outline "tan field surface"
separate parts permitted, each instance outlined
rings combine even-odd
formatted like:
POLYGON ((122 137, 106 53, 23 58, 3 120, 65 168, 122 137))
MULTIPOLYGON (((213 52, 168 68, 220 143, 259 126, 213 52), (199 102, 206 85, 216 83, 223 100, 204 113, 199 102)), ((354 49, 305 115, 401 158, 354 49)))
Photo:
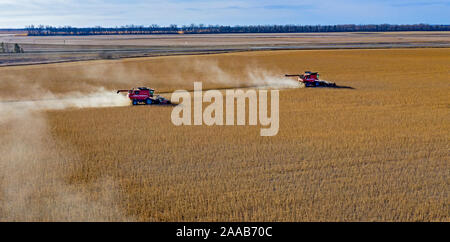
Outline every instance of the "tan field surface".
POLYGON ((104 35, 82 36, 28 36, 18 35, 0 36, 0 41, 11 42, 34 44, 55 44, 78 45, 128 45, 151 46, 209 46, 232 45, 241 45, 245 44, 250 45, 276 45, 301 44, 322 43, 327 44, 332 43, 336 44, 341 43, 376 43, 383 42, 387 43, 436 42, 448 43, 450 33, 442 31, 428 32, 416 31, 418 32, 353 32, 331 33, 284 33, 230 34, 172 35, 104 35))
POLYGON ((405 49, 307 50, 266 51, 187 56, 174 56, 91 61, 27 66, 0 67, 0 221, 301 221, 450 221, 449 197, 450 169, 450 48, 445 48, 405 49), (293 88, 280 90, 279 133, 272 137, 260 137, 260 126, 174 126, 171 121, 172 106, 131 106, 114 90, 142 86, 153 87, 170 99, 170 91, 179 89, 193 90, 193 81, 202 81, 204 88, 239 87, 272 84, 283 79, 284 74, 300 73, 306 70, 319 71, 322 78, 350 88, 293 88), (42 99, 72 103, 70 105, 46 104, 38 103, 42 99), (100 95, 100 99, 91 99, 90 95, 100 95))

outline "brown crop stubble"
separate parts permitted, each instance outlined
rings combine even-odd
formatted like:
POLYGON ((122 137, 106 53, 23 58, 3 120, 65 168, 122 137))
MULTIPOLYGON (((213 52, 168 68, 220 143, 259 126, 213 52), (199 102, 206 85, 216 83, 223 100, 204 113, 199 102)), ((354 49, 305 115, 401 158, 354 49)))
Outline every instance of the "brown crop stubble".
MULTIPOLYGON (((321 71, 322 77, 357 89, 301 89, 280 91, 280 131, 276 137, 259 137, 259 126, 194 126, 174 127, 170 121, 171 107, 130 107, 53 111, 46 113, 54 140, 68 144, 66 148, 78 156, 54 171, 63 172, 65 183, 86 188, 105 178, 114 180, 117 195, 110 203, 121 208, 127 218, 145 221, 428 221, 449 221, 448 195, 449 179, 449 77, 448 73, 449 49, 421 49, 397 50, 382 50, 285 51, 242 53, 193 57, 170 57, 151 60, 133 60, 129 66, 160 66, 152 73, 156 80, 171 80, 166 69, 196 58, 218 61, 218 65, 233 77, 245 72, 243 68, 232 68, 234 63, 255 63, 259 68, 279 71, 281 75, 308 69, 321 71)), ((208 76, 208 69, 201 74, 187 67, 183 73, 188 81, 195 81, 201 75, 208 76)), ((103 189, 99 186, 98 191, 86 189, 87 197, 93 197, 103 189)), ((156 82, 162 88, 165 84, 156 82)))

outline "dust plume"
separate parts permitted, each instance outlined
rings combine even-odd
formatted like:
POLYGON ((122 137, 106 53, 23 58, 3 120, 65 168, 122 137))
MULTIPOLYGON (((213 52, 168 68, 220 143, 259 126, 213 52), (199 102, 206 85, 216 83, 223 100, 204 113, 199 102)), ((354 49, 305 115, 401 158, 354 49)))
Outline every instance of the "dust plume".
POLYGON ((245 65, 241 73, 238 75, 227 72, 223 67, 222 69, 217 61, 199 61, 197 60, 191 64, 194 71, 199 72, 208 72, 208 79, 204 80, 206 84, 211 83, 225 85, 228 87, 243 87, 266 88, 275 88, 279 89, 292 88, 298 88, 302 87, 299 82, 292 78, 287 78, 282 75, 281 72, 277 73, 258 67, 258 65, 253 63, 245 65))
POLYGON ((0 221, 120 221, 133 219, 124 214, 118 203, 124 195, 120 193, 115 178, 102 176, 82 184, 73 184, 68 177, 71 169, 83 159, 72 145, 51 135, 53 127, 49 126, 46 116, 46 111, 73 108, 87 108, 125 106, 131 102, 125 95, 116 94, 114 89, 127 88, 142 85, 157 88, 170 88, 189 87, 195 81, 202 81, 207 87, 298 88, 298 84, 295 80, 282 77, 282 72, 269 71, 254 65, 243 65, 236 69, 226 67, 215 61, 198 60, 189 63, 183 61, 172 67, 178 71, 156 74, 158 69, 164 69, 168 66, 159 66, 153 63, 144 66, 114 65, 93 65, 88 68, 74 70, 72 66, 57 68, 46 66, 47 69, 31 69, 22 77, 18 71, 9 71, 7 76, 2 76, 4 89, 0 91, 0 221))
POLYGON ((118 196, 114 178, 102 177, 82 186, 78 184, 71 184, 67 179, 67 171, 80 157, 72 151, 70 145, 60 140, 55 140, 48 125, 44 111, 69 108, 105 107, 114 106, 121 106, 129 104, 129 100, 124 96, 100 88, 94 92, 88 93, 73 92, 62 95, 47 92, 39 99, 33 100, 0 102, 0 221, 114 221, 133 220, 124 215, 116 203, 118 196), (102 195, 94 197, 90 194, 98 193, 102 195))
POLYGON ((14 100, 0 101, 0 105, 2 105, 2 110, 12 109, 41 110, 57 110, 69 108, 82 108, 105 107, 125 106, 129 104, 129 99, 125 96, 116 94, 114 91, 108 91, 102 87, 95 90, 97 91, 87 93, 73 92, 62 94, 54 94, 50 92, 45 93, 38 98, 40 99, 22 100, 14 100))

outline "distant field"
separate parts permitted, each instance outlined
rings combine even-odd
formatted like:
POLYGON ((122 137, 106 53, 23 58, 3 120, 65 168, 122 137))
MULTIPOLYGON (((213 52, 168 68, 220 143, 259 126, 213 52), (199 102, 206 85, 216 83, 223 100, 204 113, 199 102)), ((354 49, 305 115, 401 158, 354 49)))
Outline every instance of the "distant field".
POLYGON ((316 43, 323 43, 327 44, 336 43, 377 43, 381 42, 392 43, 425 42, 449 42, 450 32, 357 32, 347 33, 275 33, 253 34, 202 34, 180 35, 103 35, 81 36, 16 36, 8 38, 8 42, 12 42, 34 44, 56 44, 79 45, 110 45, 114 46, 118 45, 135 46, 183 46, 187 45, 192 46, 243 45, 243 44, 254 45, 260 44, 265 45, 307 44, 316 43))
POLYGON ((354 33, 303 33, 271 34, 203 34, 181 35, 112 35, 84 36, 40 36, 0 35, 0 42, 11 43, 20 43, 26 52, 20 55, 6 54, 0 54, 0 66, 24 64, 49 63, 68 61, 104 59, 113 59, 129 57, 138 57, 168 55, 217 53, 256 50, 305 49, 338 49, 361 48, 395 48, 428 47, 450 47, 450 32, 358 32, 354 33))
POLYGON ((450 48, 415 49, 266 51, 190 56, 175 56, 94 61, 0 68, 0 109, 2 116, 0 121, 0 220, 64 221, 69 220, 150 221, 450 221, 449 202, 450 77, 449 72, 450 48), (275 137, 259 137, 259 126, 174 126, 170 120, 171 107, 128 106, 103 108, 69 109, 33 112, 12 109, 4 100, 32 100, 60 95, 68 97, 93 92, 102 86, 107 93, 144 84, 164 92, 182 88, 191 90, 193 81, 202 81, 205 88, 247 86, 259 79, 276 79, 287 73, 297 73, 306 70, 320 71, 322 78, 355 89, 286 89, 280 91, 280 131, 275 137))

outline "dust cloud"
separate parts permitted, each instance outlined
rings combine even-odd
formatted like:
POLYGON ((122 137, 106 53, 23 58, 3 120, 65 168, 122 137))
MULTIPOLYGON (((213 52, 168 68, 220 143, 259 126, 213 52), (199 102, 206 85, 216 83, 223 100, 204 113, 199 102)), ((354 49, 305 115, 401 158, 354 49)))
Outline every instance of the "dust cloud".
POLYGON ((80 159, 75 152, 71 152, 70 145, 60 140, 55 140, 51 133, 44 111, 71 108, 84 108, 122 106, 130 104, 128 98, 103 88, 99 88, 93 92, 88 93, 74 92, 61 95, 48 92, 42 95, 40 99, 17 101, 0 101, 0 221, 127 221, 134 220, 124 215, 114 202, 118 200, 116 185, 113 178, 103 177, 82 186, 68 182, 65 170, 72 166, 75 161, 80 159))
POLYGON ((292 78, 287 78, 275 72, 260 68, 255 64, 249 64, 245 66, 242 72, 237 76, 232 74, 221 68, 217 61, 196 61, 189 64, 194 71, 199 72, 207 72, 209 77, 205 82, 206 84, 210 83, 223 85, 236 88, 241 87, 264 88, 274 88, 278 89, 295 88, 301 88, 302 86, 299 82, 292 78))
POLYGON ((302 87, 300 83, 294 79, 290 78, 282 77, 275 75, 265 70, 252 69, 247 72, 248 74, 248 79, 252 85, 262 88, 274 88, 281 89, 294 88, 298 88, 302 87))
POLYGON ((48 92, 38 98, 40 99, 22 100, 8 100, 0 101, 0 110, 4 115, 6 110, 21 110, 19 111, 28 110, 57 110, 69 108, 83 108, 106 107, 128 106, 130 102, 126 96, 117 94, 113 91, 108 91, 101 87, 95 91, 87 93, 73 92, 62 94, 55 94, 48 92))

